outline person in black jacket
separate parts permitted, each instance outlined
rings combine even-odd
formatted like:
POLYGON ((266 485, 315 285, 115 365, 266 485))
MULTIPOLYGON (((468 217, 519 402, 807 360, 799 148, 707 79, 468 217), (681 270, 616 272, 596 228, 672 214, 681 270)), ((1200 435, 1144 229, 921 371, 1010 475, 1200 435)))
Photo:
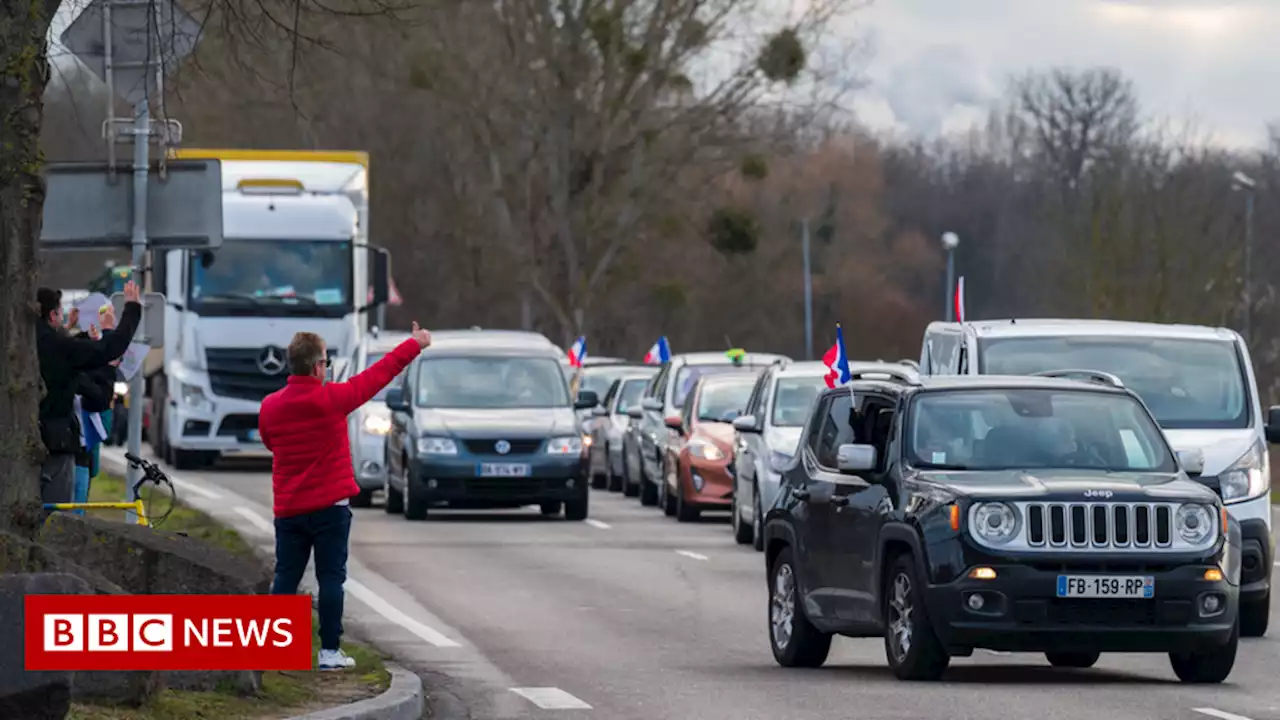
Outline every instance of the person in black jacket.
POLYGON ((44 394, 39 407, 39 420, 42 439, 48 452, 41 471, 42 503, 64 503, 72 501, 75 456, 82 449, 80 423, 74 410, 74 400, 79 388, 78 376, 85 371, 98 370, 123 355, 128 348, 141 317, 140 293, 136 283, 129 282, 124 289, 125 307, 117 327, 97 340, 72 336, 63 328, 60 290, 42 287, 38 289, 36 299, 42 319, 37 324, 37 349, 44 394))

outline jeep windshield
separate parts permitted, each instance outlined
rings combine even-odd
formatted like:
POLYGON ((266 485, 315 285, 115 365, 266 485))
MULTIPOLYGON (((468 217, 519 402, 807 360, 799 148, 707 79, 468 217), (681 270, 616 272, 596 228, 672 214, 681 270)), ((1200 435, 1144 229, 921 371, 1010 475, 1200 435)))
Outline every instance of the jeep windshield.
POLYGON ((980 373, 994 375, 1024 375, 1058 369, 1090 369, 1111 373, 1141 397, 1161 426, 1170 429, 1243 428, 1249 425, 1251 404, 1239 355, 1232 341, 1222 340, 1149 338, 1116 336, 1080 336, 1076 337, 1020 337, 983 339, 979 344, 980 373))
POLYGON ((1032 469, 1079 469, 1122 472, 1176 472, 1177 464, 1160 431, 1141 404, 1128 395, 1087 390, 1011 389, 945 390, 918 394, 910 407, 906 449, 909 464, 924 469, 989 470, 1032 469))
POLYGON ((441 357, 424 359, 419 366, 416 388, 416 405, 422 408, 451 409, 505 409, 570 407, 567 385, 559 363, 556 359, 507 356, 471 356, 467 357, 441 357))

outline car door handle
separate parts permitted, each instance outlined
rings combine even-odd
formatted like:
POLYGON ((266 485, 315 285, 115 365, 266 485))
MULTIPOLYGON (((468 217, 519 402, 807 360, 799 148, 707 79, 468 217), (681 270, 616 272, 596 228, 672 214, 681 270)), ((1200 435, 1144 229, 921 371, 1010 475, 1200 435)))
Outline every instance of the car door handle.
POLYGON ((837 506, 848 506, 849 502, 848 496, 834 495, 830 498, 831 504, 837 506))
POLYGON ((799 500, 804 501, 808 501, 811 496, 810 492, 806 489, 794 489, 793 492, 793 496, 799 500))

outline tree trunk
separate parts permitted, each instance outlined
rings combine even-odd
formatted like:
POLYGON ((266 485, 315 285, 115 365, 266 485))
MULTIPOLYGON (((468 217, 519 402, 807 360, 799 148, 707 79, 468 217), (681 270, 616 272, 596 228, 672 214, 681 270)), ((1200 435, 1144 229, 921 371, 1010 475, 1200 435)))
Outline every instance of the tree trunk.
POLYGON ((38 431, 38 404, 42 393, 35 344, 35 314, 31 309, 39 274, 37 246, 42 220, 44 185, 41 175, 43 159, 39 146, 43 109, 43 96, 48 77, 47 36, 55 0, 0 0, 0 351, 4 352, 0 360, 0 529, 33 538, 39 526, 39 467, 45 453, 38 431))

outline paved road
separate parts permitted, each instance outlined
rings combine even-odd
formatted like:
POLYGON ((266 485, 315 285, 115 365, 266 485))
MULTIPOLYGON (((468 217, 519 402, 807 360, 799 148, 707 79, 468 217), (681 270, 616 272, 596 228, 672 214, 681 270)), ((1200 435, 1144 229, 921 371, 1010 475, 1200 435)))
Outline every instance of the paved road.
MULTIPOLYGON (((1086 671, 1052 670, 1039 655, 977 653, 971 658, 956 658, 943 682, 903 684, 886 669, 881 641, 838 639, 825 669, 788 671, 774 665, 766 633, 766 592, 762 555, 734 544, 727 523, 713 519, 685 526, 619 495, 596 492, 588 524, 543 519, 533 510, 487 513, 434 512, 427 522, 410 522, 375 508, 356 511, 349 609, 355 629, 422 674, 441 692, 440 703, 465 707, 471 718, 597 717, 636 720, 748 720, 771 717, 878 720, 1050 720, 1058 718, 1274 720, 1280 718, 1280 627, 1267 638, 1245 641, 1228 684, 1197 688, 1177 683, 1163 655, 1112 655, 1086 671)), ((258 468, 243 466, 175 475, 190 482, 179 490, 245 528, 269 529, 270 479, 258 468)))

